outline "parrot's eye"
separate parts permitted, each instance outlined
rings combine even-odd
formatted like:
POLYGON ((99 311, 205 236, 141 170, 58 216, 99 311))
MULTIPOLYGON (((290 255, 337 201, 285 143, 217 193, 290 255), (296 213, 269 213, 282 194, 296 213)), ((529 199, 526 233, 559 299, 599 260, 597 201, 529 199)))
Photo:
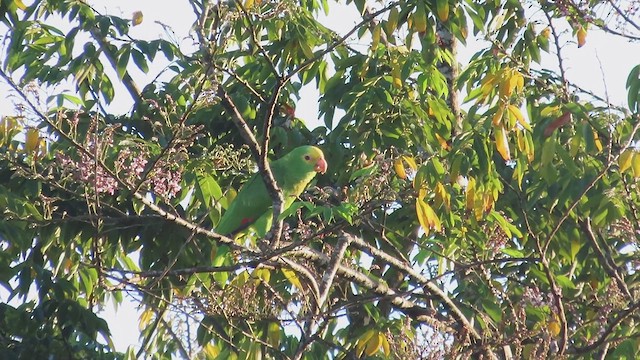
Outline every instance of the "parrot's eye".
POLYGON ((307 162, 308 161, 312 158, 308 155, 305 155, 304 158, 307 162))

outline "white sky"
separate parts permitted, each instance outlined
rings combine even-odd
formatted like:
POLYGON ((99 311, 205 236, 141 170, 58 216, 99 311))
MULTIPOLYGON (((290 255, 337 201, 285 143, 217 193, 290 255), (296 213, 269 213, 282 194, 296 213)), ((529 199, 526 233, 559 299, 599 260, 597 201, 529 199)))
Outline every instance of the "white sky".
MULTIPOLYGON (((564 49, 565 62, 568 66, 568 76, 571 81, 598 94, 604 94, 605 83, 612 103, 616 105, 626 106, 626 95, 625 82, 631 68, 640 62, 640 44, 631 44, 619 38, 590 29, 586 45, 579 50, 575 44, 568 44, 564 49)), ((179 40, 183 49, 192 49, 194 45, 189 36, 189 30, 195 19, 192 10, 187 1, 183 0, 166 2, 154 0, 95 0, 90 1, 98 11, 129 18, 134 11, 143 11, 144 19, 142 24, 131 29, 130 35, 134 38, 152 40, 159 36, 165 38, 172 36, 179 40), (176 33, 168 34, 158 23, 169 25, 176 33)), ((139 343, 138 319, 139 315, 133 303, 125 301, 117 312, 109 305, 103 314, 109 323, 117 350, 124 352, 129 345, 135 345, 139 343)), ((317 91, 308 88, 303 90, 302 98, 297 105, 296 115, 306 120, 310 128, 319 123, 317 113, 317 91)), ((342 35, 356 24, 358 17, 355 9, 353 5, 339 11, 331 19, 324 18, 323 23, 342 35)), ((126 113, 131 108, 131 102, 126 91, 116 89, 117 96, 110 110, 117 113, 126 113)), ((133 73, 134 78, 142 86, 155 77, 163 67, 151 67, 149 74, 133 73)), ((459 47, 459 60, 463 65, 477 49, 477 44, 470 40, 468 48, 459 47)), ((13 113, 12 100, 5 96, 0 98, 0 116, 13 113)), ((549 67, 555 68, 555 58, 547 55, 549 67)), ((6 93, 7 89, 6 85, 0 81, 0 92, 6 93)), ((6 298, 6 292, 0 290, 0 301, 6 298)), ((332 8, 337 5, 331 1, 332 8)))

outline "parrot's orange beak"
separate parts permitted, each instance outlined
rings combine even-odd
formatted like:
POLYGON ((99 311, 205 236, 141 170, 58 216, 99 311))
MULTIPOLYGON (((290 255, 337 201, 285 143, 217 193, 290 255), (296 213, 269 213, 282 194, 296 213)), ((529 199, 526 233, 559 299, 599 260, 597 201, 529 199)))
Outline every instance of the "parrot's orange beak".
POLYGON ((328 165, 325 159, 324 158, 320 158, 316 163, 314 170, 322 174, 326 173, 328 166, 328 165))

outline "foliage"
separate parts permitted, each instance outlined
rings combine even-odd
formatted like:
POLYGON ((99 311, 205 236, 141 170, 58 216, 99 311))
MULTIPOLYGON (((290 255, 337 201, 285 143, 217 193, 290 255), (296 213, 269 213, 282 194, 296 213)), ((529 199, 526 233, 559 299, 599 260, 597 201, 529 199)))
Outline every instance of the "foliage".
POLYGON ((376 10, 362 0, 347 1, 363 15, 348 34, 337 34, 317 21, 319 13, 335 11, 335 4, 320 0, 219 2, 189 0, 197 19, 192 30, 198 49, 187 53, 169 39, 139 40, 130 36, 130 29, 145 20, 139 12, 131 20, 99 12, 86 2, 74 0, 37 0, 28 6, 20 0, 1 0, 0 17, 6 30, 1 76, 21 99, 21 106, 0 121, 0 282, 12 300, 0 306, 0 353, 2 357, 49 358, 283 358, 376 358, 507 357, 638 358, 638 259, 640 158, 637 131, 640 124, 640 65, 628 70, 628 108, 618 108, 571 84, 564 69, 562 46, 583 46, 596 28, 636 40, 638 2, 596 1, 484 2, 440 0, 407 0, 376 3, 376 10), (289 210, 273 206, 280 219, 265 240, 245 234, 233 239, 215 233, 215 225, 256 162, 279 204, 267 162, 302 144, 318 144, 325 152, 330 169, 289 210), (106 322, 95 314, 107 303, 122 304, 126 292, 141 304, 140 349, 115 353, 106 322), (322 125, 310 130, 295 114, 295 105, 304 86, 318 88, 322 125), (454 48, 474 36, 488 41, 467 64, 458 65, 454 48), (168 62, 163 78, 140 86, 132 74, 168 62), (134 106, 127 114, 110 114, 108 107, 122 92, 130 95, 134 106), (555 55, 559 72, 541 64, 555 55), (64 82, 76 87, 74 92, 55 91, 64 82), (619 25, 610 25, 609 13, 618 14, 619 25))

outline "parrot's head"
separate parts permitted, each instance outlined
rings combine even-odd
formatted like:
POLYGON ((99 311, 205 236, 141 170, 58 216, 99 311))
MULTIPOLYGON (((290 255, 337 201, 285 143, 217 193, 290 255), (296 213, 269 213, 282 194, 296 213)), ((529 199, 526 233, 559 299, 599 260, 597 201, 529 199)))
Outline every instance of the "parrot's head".
POLYGON ((300 162, 302 168, 306 170, 324 174, 327 170, 328 165, 324 157, 323 151, 314 146, 302 146, 293 150, 292 153, 296 159, 296 161, 300 162))

